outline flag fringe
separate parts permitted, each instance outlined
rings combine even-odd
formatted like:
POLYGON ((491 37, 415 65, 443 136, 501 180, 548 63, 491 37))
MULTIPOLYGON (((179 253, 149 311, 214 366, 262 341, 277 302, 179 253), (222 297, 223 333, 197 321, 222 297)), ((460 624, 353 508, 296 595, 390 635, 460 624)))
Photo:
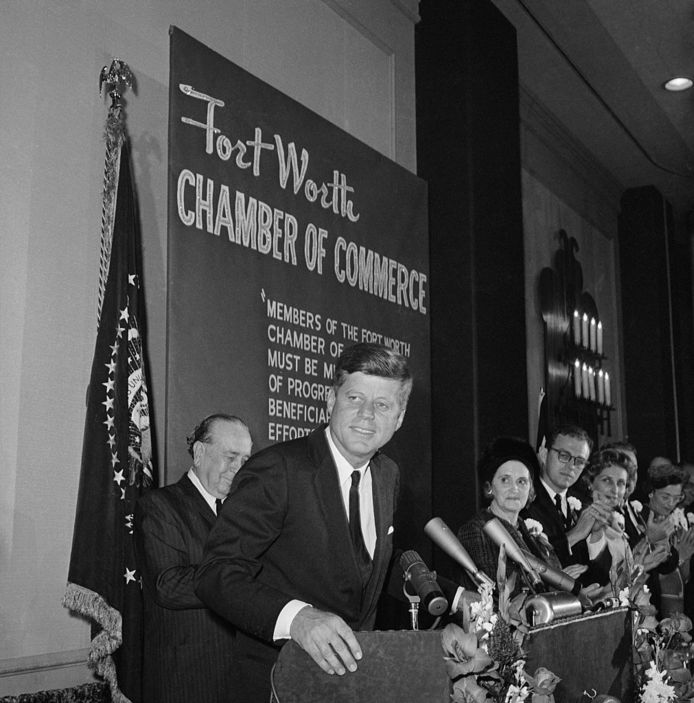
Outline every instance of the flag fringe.
POLYGON ((118 610, 111 607, 98 593, 78 585, 68 582, 62 602, 63 606, 74 612, 95 622, 103 628, 91 640, 88 658, 88 665, 109 684, 112 699, 113 703, 131 703, 130 699, 126 697, 120 689, 118 684, 115 664, 111 655, 122 644, 122 617, 118 610))

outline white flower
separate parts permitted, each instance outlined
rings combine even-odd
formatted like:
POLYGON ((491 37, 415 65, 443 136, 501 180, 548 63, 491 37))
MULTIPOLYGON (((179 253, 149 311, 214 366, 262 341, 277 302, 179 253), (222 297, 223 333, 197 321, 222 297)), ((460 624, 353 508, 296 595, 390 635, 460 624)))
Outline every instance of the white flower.
POLYGON ((538 521, 531 518, 526 518, 524 521, 525 526, 532 537, 538 538, 543 535, 543 525, 538 521))
POLYGON ((617 527, 623 531, 625 528, 625 520, 624 516, 620 513, 614 510, 613 515, 613 524, 617 527))
POLYGON ((643 505, 640 501, 636 500, 632 500, 634 501, 630 501, 632 507, 634 511, 634 512, 638 514, 642 512, 643 508, 643 505))
POLYGON ((573 496, 567 496, 567 502, 569 507, 575 511, 579 511, 582 509, 582 505, 581 501, 577 498, 573 496))
POLYGON ((688 520, 685 516, 684 511, 680 508, 675 508, 671 514, 670 517, 671 524, 675 525, 676 527, 680 527, 686 530, 689 526, 688 520))
POLYGON ((690 526, 694 524, 694 513, 690 512, 688 512, 687 511, 686 516, 688 523, 690 526))
POLYGON ((629 595, 630 589, 628 586, 620 590, 618 595, 619 601, 620 606, 630 606, 629 595))
POLYGON ((643 686, 641 693, 641 703, 669 703, 675 701, 676 697, 674 687, 665 682, 666 673, 659 671, 655 663, 651 661, 649 669, 646 672, 647 679, 643 686))

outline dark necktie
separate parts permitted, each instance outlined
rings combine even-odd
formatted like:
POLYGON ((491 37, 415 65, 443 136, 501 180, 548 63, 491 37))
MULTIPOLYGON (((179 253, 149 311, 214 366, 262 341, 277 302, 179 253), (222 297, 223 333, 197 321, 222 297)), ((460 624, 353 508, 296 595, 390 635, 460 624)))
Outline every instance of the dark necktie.
POLYGON ((216 499, 215 501, 216 511, 216 515, 219 516, 223 504, 223 500, 221 499, 216 499))
POLYGON ((361 567, 369 567, 370 572, 371 558, 365 544, 361 527, 360 507, 359 492, 360 472, 355 470, 351 475, 352 481, 349 494, 349 521, 350 533, 357 560, 361 567))
POLYGON ((562 519, 562 522, 566 527, 567 519, 563 511, 562 500, 561 496, 556 493, 554 498, 556 507, 562 519))

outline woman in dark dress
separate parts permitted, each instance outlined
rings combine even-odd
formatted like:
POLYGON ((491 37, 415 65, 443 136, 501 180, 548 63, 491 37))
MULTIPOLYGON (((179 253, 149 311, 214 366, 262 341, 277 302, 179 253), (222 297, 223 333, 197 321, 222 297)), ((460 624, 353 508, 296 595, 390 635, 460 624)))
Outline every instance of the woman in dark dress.
MULTIPOLYGON (((537 457, 531 446, 524 440, 511 437, 498 437, 487 446, 478 464, 478 480, 484 497, 490 504, 459 528, 458 537, 479 569, 484 572, 496 583, 500 548, 484 531, 483 527, 491 518, 498 518, 516 543, 522 548, 540 558, 553 568, 560 570, 561 566, 550 544, 541 534, 541 525, 531 520, 529 526, 519 517, 519 513, 534 496, 533 482, 540 469, 537 457)), ((506 563, 506 578, 508 582, 515 581, 510 597, 519 593, 524 584, 519 567, 507 556, 506 563)))

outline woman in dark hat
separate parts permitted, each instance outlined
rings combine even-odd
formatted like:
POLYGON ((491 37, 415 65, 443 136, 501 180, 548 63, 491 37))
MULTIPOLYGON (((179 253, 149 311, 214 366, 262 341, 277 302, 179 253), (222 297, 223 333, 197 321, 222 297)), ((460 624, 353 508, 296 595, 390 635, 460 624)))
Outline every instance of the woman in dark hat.
MULTIPOLYGON (((534 496, 533 482, 540 470, 537 457, 531 446, 524 440, 513 437, 498 437, 486 447, 478 464, 478 481, 483 497, 489 504, 459 529, 458 538, 469 553, 478 568, 483 571, 496 583, 500 548, 484 531, 484 525, 493 518, 498 518, 518 546, 540 558, 553 568, 560 570, 561 566, 552 548, 543 533, 541 524, 533 520, 521 520, 519 513, 534 496)), ((512 585, 511 597, 519 592, 524 584, 519 568, 507 555, 506 564, 506 581, 512 585)))

